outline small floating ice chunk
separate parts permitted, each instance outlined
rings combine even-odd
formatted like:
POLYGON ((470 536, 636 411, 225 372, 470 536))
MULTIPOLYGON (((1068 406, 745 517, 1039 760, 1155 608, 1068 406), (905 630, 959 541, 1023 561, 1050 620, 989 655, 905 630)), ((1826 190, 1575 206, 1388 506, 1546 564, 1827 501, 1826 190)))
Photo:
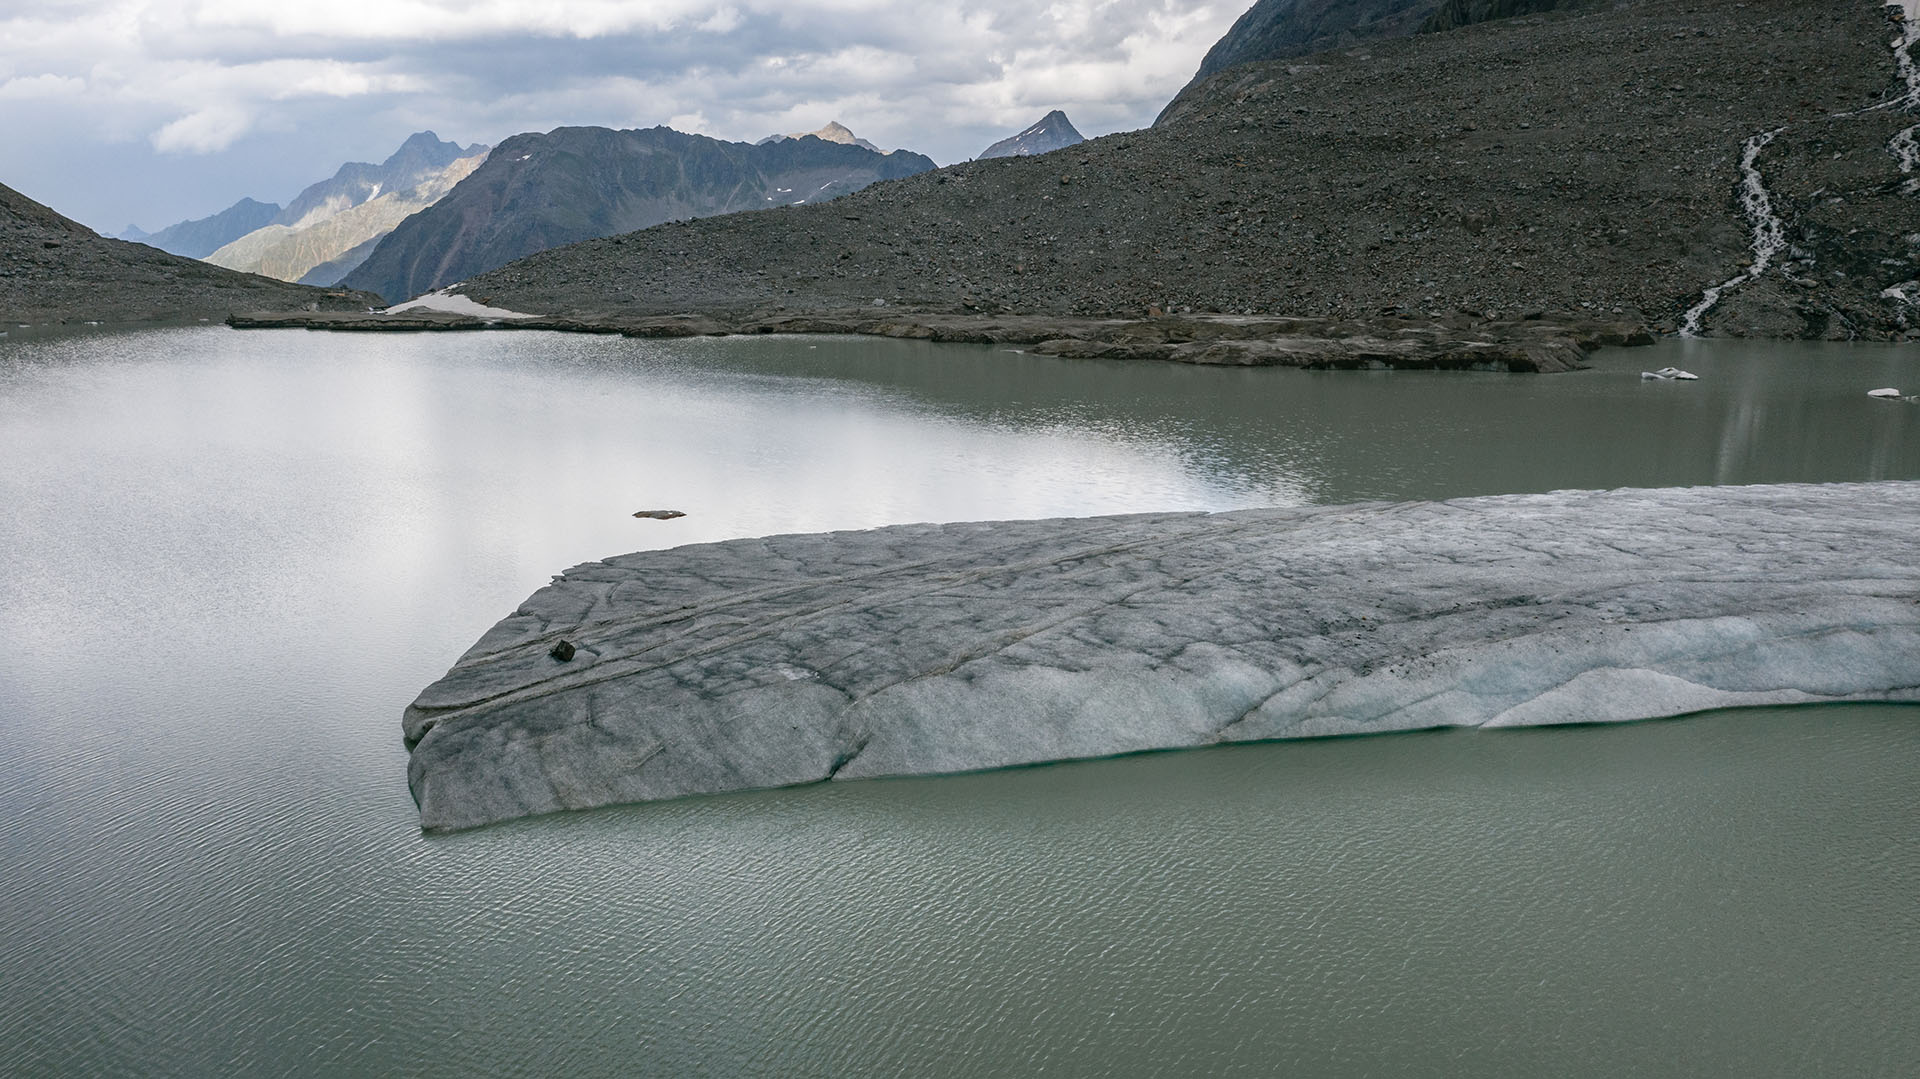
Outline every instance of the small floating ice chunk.
POLYGON ((1653 372, 1642 371, 1641 380, 1674 381, 1688 381, 1699 380, 1699 375, 1673 367, 1666 367, 1653 372))
POLYGON ((1897 388, 1885 387, 1868 391, 1868 396, 1876 399, 1890 401, 1916 402, 1920 400, 1920 395, 1904 395, 1897 388))

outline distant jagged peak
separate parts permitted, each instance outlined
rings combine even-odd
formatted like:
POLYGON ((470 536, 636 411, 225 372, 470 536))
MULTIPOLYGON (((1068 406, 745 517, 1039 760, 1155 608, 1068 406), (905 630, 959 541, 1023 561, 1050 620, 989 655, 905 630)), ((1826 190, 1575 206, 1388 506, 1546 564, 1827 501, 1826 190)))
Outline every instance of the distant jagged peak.
POLYGON ((1018 133, 991 145, 978 156, 983 159, 1016 156, 1028 156, 1049 152, 1085 141, 1062 110, 1054 109, 1037 122, 1018 133))
POLYGON ((383 192, 410 189, 457 162, 487 152, 489 147, 477 143, 467 147, 441 139, 431 129, 412 134, 379 165, 354 161, 342 165, 331 178, 306 187, 275 219, 273 223, 297 229, 311 227, 339 213, 378 198, 383 192))
POLYGON ((879 147, 869 141, 857 136, 849 129, 837 121, 829 121, 826 125, 815 131, 771 135, 758 141, 755 145, 761 145, 812 136, 828 142, 858 146, 876 153, 882 153, 879 147))
POLYGON ((418 162, 425 162, 430 167, 443 167, 453 161, 471 156, 489 149, 485 144, 476 143, 462 148, 458 143, 442 140, 433 130, 424 130, 410 135, 381 165, 382 170, 392 170, 418 162))

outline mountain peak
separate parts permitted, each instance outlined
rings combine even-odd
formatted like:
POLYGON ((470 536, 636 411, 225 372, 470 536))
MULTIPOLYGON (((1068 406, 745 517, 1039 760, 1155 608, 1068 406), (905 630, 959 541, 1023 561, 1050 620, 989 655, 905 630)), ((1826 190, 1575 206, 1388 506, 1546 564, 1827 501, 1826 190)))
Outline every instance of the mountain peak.
POLYGON ((991 145, 978 156, 983 159, 1016 156, 1029 156, 1048 152, 1080 143, 1085 139, 1073 126, 1063 110, 1053 109, 1034 124, 1016 134, 991 145))
POLYGON ((779 142, 811 136, 829 142, 847 145, 855 145, 877 153, 883 152, 874 144, 857 136, 849 129, 835 120, 814 131, 771 135, 760 140, 756 145, 779 142))
POLYGON ((404 140, 400 147, 381 164, 380 168, 391 171, 411 167, 439 168, 479 150, 478 146, 464 149, 456 143, 441 140, 433 131, 428 130, 415 133, 404 140))

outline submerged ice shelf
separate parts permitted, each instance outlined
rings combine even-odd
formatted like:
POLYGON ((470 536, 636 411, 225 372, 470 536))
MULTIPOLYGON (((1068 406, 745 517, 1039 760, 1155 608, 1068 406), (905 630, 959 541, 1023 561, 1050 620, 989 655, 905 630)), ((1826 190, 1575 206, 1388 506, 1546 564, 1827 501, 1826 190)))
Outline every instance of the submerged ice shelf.
POLYGON ((1920 482, 1557 493, 1416 503, 936 525, 739 540, 621 556, 572 568, 494 627, 407 710, 404 725, 423 828, 452 830, 546 811, 837 779, 943 773, 1215 743, 1453 726, 1509 726, 1646 719, 1717 707, 1825 701, 1920 701, 1920 482), (563 638, 575 647, 567 662, 549 654, 563 638))

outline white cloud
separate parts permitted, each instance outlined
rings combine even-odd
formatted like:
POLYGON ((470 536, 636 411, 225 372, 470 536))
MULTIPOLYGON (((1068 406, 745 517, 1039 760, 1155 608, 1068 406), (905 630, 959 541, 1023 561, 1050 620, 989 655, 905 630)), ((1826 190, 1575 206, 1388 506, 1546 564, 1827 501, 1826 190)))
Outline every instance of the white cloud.
POLYGON ((162 153, 180 152, 205 154, 225 149, 247 132, 254 122, 254 116, 245 109, 232 106, 211 106, 196 111, 162 126, 152 137, 152 145, 162 153))
POLYGON ((721 7, 710 16, 695 25, 695 29, 710 33, 726 33, 738 28, 744 19, 738 8, 729 5, 721 7))
POLYGON ((703 113, 696 112, 678 114, 668 117, 664 122, 665 126, 684 133, 706 133, 711 127, 710 122, 703 113))
POLYGON ((85 79, 49 74, 11 78, 0 83, 0 100, 33 100, 76 96, 85 92, 87 85, 85 79))
POLYGON ((154 0, 145 7, 180 9, 187 24, 206 29, 254 29, 279 37, 304 36, 343 39, 442 41, 510 34, 589 38, 627 33, 667 31, 690 22, 711 19, 729 8, 701 0, 547 0, 530 3, 511 0, 336 0, 326 3, 262 3, 257 0, 194 0, 185 3, 154 0))

